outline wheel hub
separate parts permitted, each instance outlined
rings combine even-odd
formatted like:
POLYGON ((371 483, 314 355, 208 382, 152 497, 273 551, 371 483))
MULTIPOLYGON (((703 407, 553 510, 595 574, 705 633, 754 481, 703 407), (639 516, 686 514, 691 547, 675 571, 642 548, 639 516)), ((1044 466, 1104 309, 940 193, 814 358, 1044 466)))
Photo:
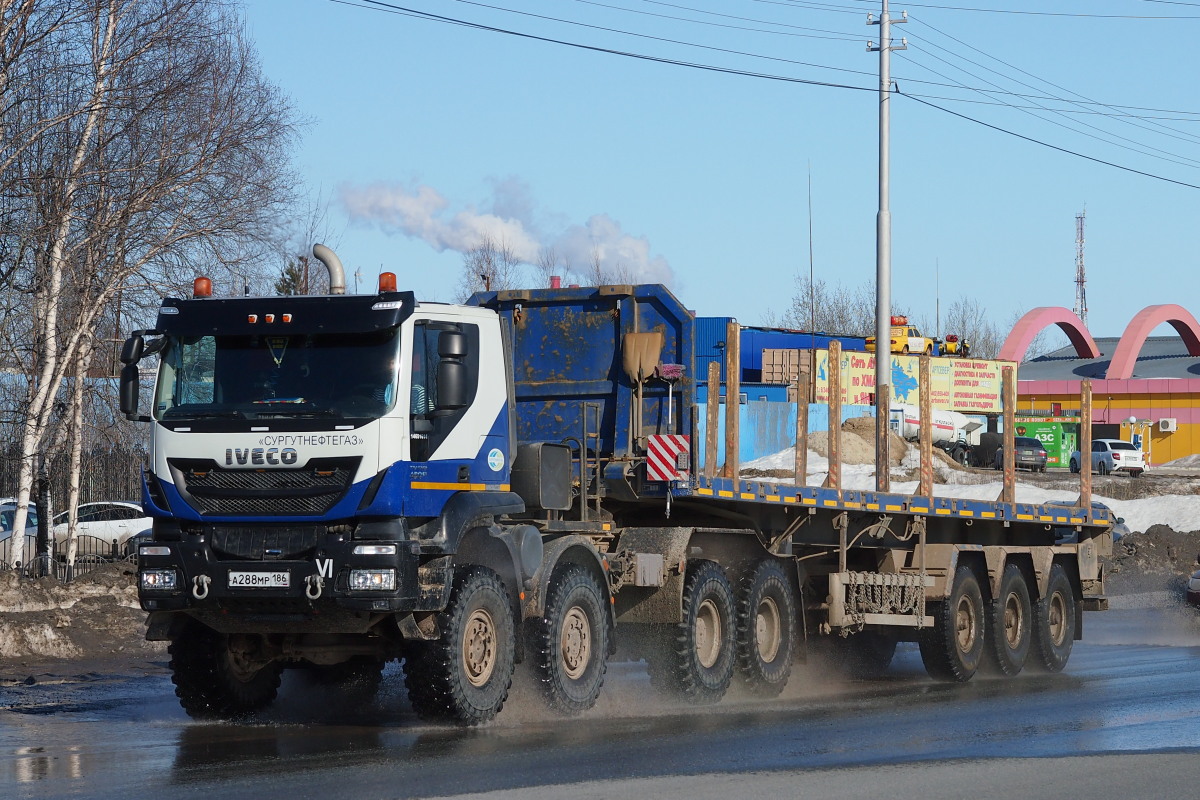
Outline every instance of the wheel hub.
POLYGON ((579 606, 574 606, 565 614, 560 639, 560 650, 566 675, 572 680, 577 680, 584 674, 590 659, 592 638, 589 620, 586 613, 579 606))
POLYGON ((758 652, 762 661, 766 663, 772 663, 778 655, 782 640, 782 633, 781 616, 778 606, 773 598, 764 597, 759 604, 756 612, 755 631, 758 652))
POLYGON ((487 683, 493 672, 497 659, 497 644, 495 624, 490 614, 484 609, 476 609, 470 615, 466 624, 462 647, 462 659, 465 673, 468 680, 474 687, 481 687, 487 683))
POLYGON ((1007 645, 1011 649, 1017 648, 1020 644, 1023 637, 1025 622, 1017 596, 1010 593, 1007 599, 1004 611, 1004 633, 1007 645))
POLYGON ((955 622, 956 642, 960 652, 967 653, 973 650, 977 633, 977 622, 975 610, 968 597, 962 597, 959 602, 956 609, 955 622))
POLYGON ((706 599, 701 604, 697 612, 695 626, 696 653, 700 664, 707 669, 715 665, 719 657, 722 637, 721 619, 717 604, 711 600, 706 599))
POLYGON ((1051 640, 1056 647, 1063 644, 1066 634, 1066 618, 1065 601, 1061 593, 1057 592, 1051 596, 1048 612, 1047 627, 1051 640))

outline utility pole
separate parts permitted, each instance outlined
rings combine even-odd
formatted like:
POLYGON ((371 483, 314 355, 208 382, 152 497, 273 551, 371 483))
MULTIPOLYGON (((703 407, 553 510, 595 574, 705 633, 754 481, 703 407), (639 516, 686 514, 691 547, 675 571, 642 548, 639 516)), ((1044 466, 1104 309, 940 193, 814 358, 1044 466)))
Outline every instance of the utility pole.
POLYGON ((1076 257, 1076 295, 1074 312, 1086 326, 1087 321, 1086 282, 1086 277, 1084 259, 1084 234, 1086 210, 1076 215, 1077 248, 1076 257))
MULTIPOLYGON (((902 39, 900 45, 892 45, 890 24, 907 22, 906 11, 900 20, 891 20, 887 0, 882 0, 881 14, 878 20, 868 13, 867 25, 880 25, 880 40, 877 47, 874 42, 868 42, 868 51, 880 53, 879 114, 879 207, 877 217, 877 272, 875 376, 876 418, 876 490, 884 493, 890 489, 888 426, 890 414, 890 379, 891 359, 890 334, 891 296, 891 222, 889 203, 890 96, 892 91, 890 72, 890 51, 906 49, 906 40, 902 39)), ((840 425, 840 420, 830 420, 830 425, 840 425)))

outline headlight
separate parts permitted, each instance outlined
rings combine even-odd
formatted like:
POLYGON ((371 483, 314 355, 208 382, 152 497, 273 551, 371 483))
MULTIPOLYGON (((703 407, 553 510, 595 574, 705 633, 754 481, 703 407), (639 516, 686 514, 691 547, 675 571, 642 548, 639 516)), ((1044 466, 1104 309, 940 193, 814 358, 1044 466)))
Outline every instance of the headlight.
POLYGON ((175 590, 177 583, 177 572, 173 569, 149 569, 140 572, 140 587, 144 590, 175 590))
POLYGON ((394 591, 396 587, 396 575, 394 569, 371 570, 367 569, 356 569, 350 571, 349 584, 350 590, 361 591, 394 591))
POLYGON ((396 544, 378 544, 376 545, 355 545, 353 552, 354 555, 396 555, 396 544))
POLYGON ((167 556, 171 554, 170 548, 165 546, 141 546, 139 549, 139 556, 167 556))

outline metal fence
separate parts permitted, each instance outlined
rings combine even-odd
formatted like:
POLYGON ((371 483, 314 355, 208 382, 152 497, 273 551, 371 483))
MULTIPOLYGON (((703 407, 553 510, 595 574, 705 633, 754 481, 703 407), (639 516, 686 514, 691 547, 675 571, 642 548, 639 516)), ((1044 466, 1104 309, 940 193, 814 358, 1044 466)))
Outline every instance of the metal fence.
MULTIPOLYGON (((51 551, 48 557, 37 552, 36 535, 28 531, 24 538, 24 563, 14 564, 12 557, 13 536, 5 534, 0 544, 0 570, 17 570, 29 577, 53 576, 64 583, 105 563, 133 558, 124 542, 117 543, 87 535, 78 535, 74 565, 68 565, 66 558, 66 542, 55 542, 51 531, 51 551)), ((146 456, 144 452, 121 449, 94 450, 82 453, 80 475, 80 503, 111 500, 138 500, 141 495, 141 468, 146 456)), ((50 512, 54 516, 66 509, 69 482, 68 459, 65 455, 47 457, 46 468, 51 504, 50 512)), ((19 449, 15 444, 0 449, 0 497, 14 497, 17 493, 21 462, 19 449)), ((37 502, 36 491, 30 502, 37 502)))

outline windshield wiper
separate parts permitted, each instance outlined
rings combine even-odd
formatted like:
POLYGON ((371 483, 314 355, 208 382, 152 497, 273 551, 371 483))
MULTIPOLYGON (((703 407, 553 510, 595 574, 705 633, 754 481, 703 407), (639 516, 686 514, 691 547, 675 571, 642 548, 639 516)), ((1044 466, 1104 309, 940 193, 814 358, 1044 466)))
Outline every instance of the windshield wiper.
POLYGON ((245 419, 246 417, 244 413, 236 409, 210 410, 200 411, 171 409, 164 413, 164 418, 187 419, 224 418, 245 419))
POLYGON ((308 409, 286 410, 277 408, 273 408, 268 411, 259 411, 256 416, 260 419, 267 418, 307 418, 330 417, 341 417, 342 415, 330 409, 308 409))

